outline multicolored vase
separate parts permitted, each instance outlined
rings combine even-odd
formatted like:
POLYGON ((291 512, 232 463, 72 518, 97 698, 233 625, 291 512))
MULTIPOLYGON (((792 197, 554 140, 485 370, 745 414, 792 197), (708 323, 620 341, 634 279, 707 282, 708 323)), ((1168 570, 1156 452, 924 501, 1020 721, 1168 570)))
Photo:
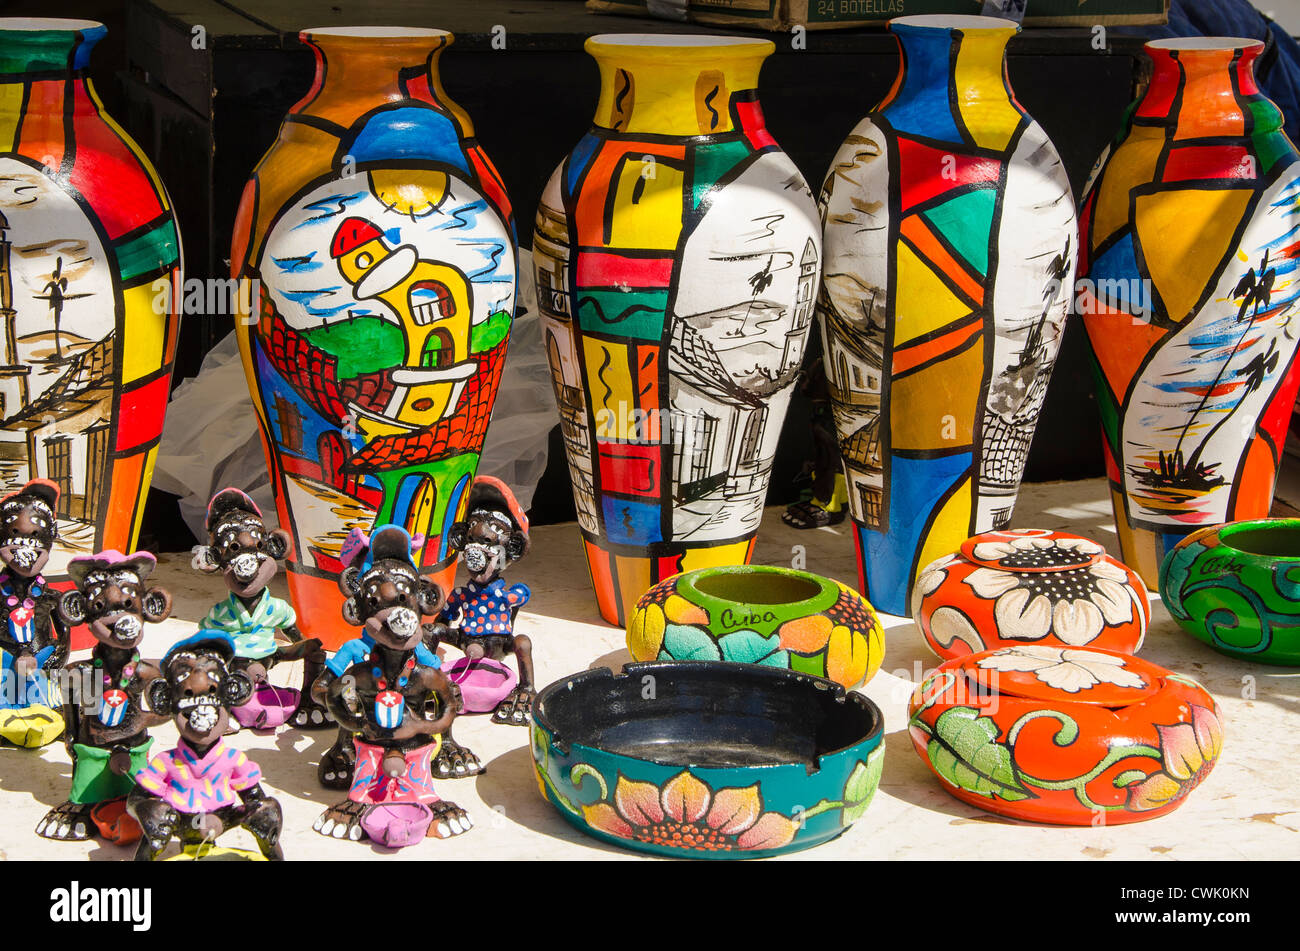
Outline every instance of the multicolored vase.
POLYGON ((825 677, 851 689, 872 678, 884 657, 884 629, 870 604, 847 585, 807 572, 762 565, 696 569, 664 580, 642 595, 627 626, 627 645, 634 660, 716 660, 752 663, 825 677))
POLYGON ((1185 630, 1223 654, 1268 664, 1300 666, 1300 520, 1280 518, 1238 522, 1203 528, 1182 539, 1162 562, 1159 593, 1166 608, 1185 630))
POLYGON ((1255 40, 1199 38, 1154 41, 1145 48, 1155 70, 1144 96, 1135 103, 1118 141, 1103 155, 1086 192, 1081 217, 1083 254, 1078 305, 1091 341, 1107 468, 1123 558, 1154 589, 1162 558, 1181 538, 1201 526, 1268 515, 1282 445, 1300 382, 1294 367, 1300 298, 1295 231, 1300 222, 1300 166, 1279 112, 1254 84, 1253 64, 1264 46, 1255 40))
POLYGON ((613 845, 664 856, 721 859, 756 858, 804 849, 834 839, 865 814, 877 790, 884 763, 884 719, 878 707, 863 695, 796 672, 748 664, 671 662, 627 665, 619 676, 603 666, 578 673, 548 686, 537 696, 530 733, 535 772, 541 793, 574 828, 613 845))
POLYGON ((1141 648, 1152 613, 1145 584, 1133 571, 1106 553, 1102 546, 1086 538, 1064 532, 1026 529, 984 533, 965 541, 958 552, 931 563, 922 572, 913 591, 912 616, 929 646, 945 660, 973 652, 1028 643, 1057 647, 1092 647, 1132 654, 1141 648))
POLYGON ((58 533, 45 576, 64 580, 69 558, 107 549, 133 551, 163 425, 179 323, 181 253, 175 217, 164 188, 138 147, 103 110, 86 72, 93 47, 107 32, 101 24, 85 20, 0 19, 0 495, 40 476, 59 485, 58 533))
POLYGON ((1174 810, 1216 765, 1222 746, 1222 715, 1213 697, 1194 681, 1137 658, 1110 651, 1025 645, 965 655, 942 664, 918 689, 910 704, 909 732, 915 748, 948 793, 977 808, 1018 819, 1065 825, 1114 825, 1158 817, 1174 810))
POLYGON ((1061 340, 1075 264, 1076 222, 1069 181, 1052 143, 1015 100, 1005 76, 1005 47, 1018 28, 1012 21, 978 17, 917 16, 889 21, 904 60, 895 86, 883 103, 854 129, 836 155, 821 192, 826 254, 818 307, 824 334, 824 357, 853 518, 862 592, 882 611, 902 616, 909 608, 911 588, 921 567, 954 550, 969 536, 1009 525, 1029 449, 1061 340))
POLYGON ((396 523, 421 542, 417 563, 449 589, 456 555, 448 549, 448 529, 463 513, 500 379, 514 307, 516 254, 510 207, 500 179, 475 139, 471 121, 441 90, 437 61, 452 37, 443 31, 394 28, 330 28, 300 34, 316 55, 317 71, 311 91, 286 115, 278 140, 259 163, 241 200, 231 261, 234 275, 255 282, 252 314, 238 326, 240 346, 260 421, 281 525, 294 536, 287 564, 289 588, 304 633, 334 647, 354 634, 340 617, 342 597, 336 586, 341 548, 351 529, 396 523))
POLYGON ((663 577, 700 567, 746 563, 752 552, 778 439, 811 326, 820 255, 815 203, 799 172, 766 130, 756 94, 760 65, 774 45, 766 40, 704 36, 608 35, 589 38, 585 47, 599 64, 602 86, 593 127, 551 177, 538 210, 533 249, 542 326, 566 447, 579 524, 600 612, 608 622, 624 625, 636 598, 663 577))

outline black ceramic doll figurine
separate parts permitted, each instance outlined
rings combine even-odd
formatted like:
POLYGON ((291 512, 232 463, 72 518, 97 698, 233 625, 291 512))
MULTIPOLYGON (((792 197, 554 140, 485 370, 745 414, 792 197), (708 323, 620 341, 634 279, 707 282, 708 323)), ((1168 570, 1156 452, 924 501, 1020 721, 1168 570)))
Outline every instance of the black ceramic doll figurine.
MULTIPOLYGON (((144 832, 135 856, 137 861, 153 861, 166 849, 173 835, 179 838, 184 855, 197 859, 215 850, 204 849, 226 830, 242 826, 252 834, 263 857, 274 861, 283 858, 279 840, 283 823, 281 805, 262 790, 260 769, 244 752, 229 747, 223 739, 232 711, 248 701, 254 690, 251 678, 239 668, 235 640, 223 631, 202 630, 172 647, 161 662, 162 676, 148 684, 147 698, 150 709, 157 714, 171 713, 180 738, 177 747, 153 757, 135 776, 136 788, 128 795, 127 808, 144 832)), ((220 850, 227 855, 237 850, 220 850)))
POLYGON ((37 478, 0 500, 0 636, 2 663, 0 702, 0 739, 21 747, 36 748, 54 741, 64 730, 64 720, 54 707, 61 702, 56 684, 51 680, 66 660, 69 646, 67 626, 57 614, 58 593, 48 588, 42 574, 57 536, 57 503, 60 491, 55 483, 37 478))
POLYGON ((270 730, 288 721, 300 729, 322 728, 332 725, 324 708, 312 700, 309 688, 323 668, 325 654, 318 639, 304 639, 296 626, 296 612, 287 601, 271 596, 268 586, 277 569, 276 561, 287 554, 291 538, 283 529, 268 530, 256 504, 241 490, 227 487, 216 494, 208 505, 206 523, 209 544, 196 548, 195 567, 209 573, 220 572, 229 592, 227 598, 213 606, 200 627, 229 633, 236 648, 235 668, 248 675, 254 685, 250 699, 231 712, 241 726, 270 730), (276 663, 304 660, 302 690, 271 686, 266 675, 276 663))
POLYGON ((146 623, 158 623, 170 614, 171 596, 162 588, 146 586, 156 560, 147 551, 125 555, 112 550, 72 559, 66 568, 76 587, 62 595, 57 610, 68 627, 86 623, 95 640, 90 659, 69 664, 68 688, 64 695, 63 716, 67 724, 65 740, 73 762, 72 786, 68 800, 51 810, 38 824, 36 832, 46 838, 70 840, 90 839, 96 827, 107 840, 122 843, 133 841, 140 831, 134 820, 124 815, 126 795, 134 788, 134 774, 146 764, 150 742, 147 729, 167 720, 145 710, 141 697, 149 682, 161 674, 155 664, 142 659, 138 649, 146 623))
MULTIPOLYGON (((322 756, 318 769, 318 778, 324 787, 334 789, 351 789, 355 759, 354 731, 341 725, 334 745, 322 756)), ((323 705, 331 683, 344 675, 352 665, 364 659, 375 645, 367 628, 363 627, 358 637, 343 644, 325 664, 325 668, 312 686, 311 695, 316 704, 323 705)), ((354 528, 341 547, 340 560, 346 570, 340 578, 340 587, 346 597, 342 613, 349 624, 360 625, 351 586, 359 575, 347 575, 347 569, 356 568, 358 572, 370 561, 371 537, 358 528, 354 528)), ((433 668, 440 668, 441 660, 427 645, 428 628, 426 624, 424 638, 415 646, 415 659, 418 664, 433 668)), ((424 538, 411 539, 407 559, 411 558, 410 551, 418 549, 424 538)), ((433 613, 441 602, 441 589, 435 588, 439 596, 437 604, 423 614, 433 613)))
POLYGON ((323 675, 325 704, 343 728, 354 734, 355 765, 348 799, 328 809, 313 825, 320 834, 359 841, 364 835, 391 848, 413 844, 427 834, 442 838, 466 832, 472 825, 465 811, 453 803, 442 801, 433 788, 430 763, 457 711, 450 683, 438 669, 419 662, 416 655, 425 633, 421 617, 434 615, 442 603, 442 594, 435 582, 421 577, 412 559, 410 536, 400 527, 385 524, 371 535, 367 549, 354 555, 338 582, 346 597, 343 613, 350 622, 362 628, 369 645, 360 652, 347 644, 339 651, 357 659, 339 676, 323 675))
POLYGON ((491 713, 494 722, 527 727, 535 690, 531 639, 514 631, 515 616, 531 595, 527 586, 519 583, 507 585, 501 574, 529 551, 528 520, 508 487, 497 478, 481 476, 473 483, 468 502, 466 520, 454 524, 450 533, 450 546, 460 551, 460 559, 468 573, 469 583, 452 591, 439 618, 438 638, 462 651, 466 656, 447 667, 447 677, 460 688, 465 713, 491 713), (517 658, 518 674, 503 662, 510 653, 517 658))

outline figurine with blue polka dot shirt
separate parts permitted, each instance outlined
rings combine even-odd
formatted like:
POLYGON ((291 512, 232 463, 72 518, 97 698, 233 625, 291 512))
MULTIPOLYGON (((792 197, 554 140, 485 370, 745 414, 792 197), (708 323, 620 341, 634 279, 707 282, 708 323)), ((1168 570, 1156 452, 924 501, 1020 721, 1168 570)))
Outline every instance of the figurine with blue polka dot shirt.
POLYGON ((529 521, 509 488, 499 479, 480 475, 471 488, 465 520, 454 524, 449 534, 450 546, 459 551, 469 582, 450 593, 436 627, 439 640, 459 649, 465 656, 451 664, 444 672, 460 689, 464 713, 492 713, 493 722, 527 727, 535 690, 531 639, 514 631, 515 616, 531 595, 526 584, 507 584, 501 574, 529 551, 529 521), (503 662, 510 653, 516 657, 518 674, 503 662))

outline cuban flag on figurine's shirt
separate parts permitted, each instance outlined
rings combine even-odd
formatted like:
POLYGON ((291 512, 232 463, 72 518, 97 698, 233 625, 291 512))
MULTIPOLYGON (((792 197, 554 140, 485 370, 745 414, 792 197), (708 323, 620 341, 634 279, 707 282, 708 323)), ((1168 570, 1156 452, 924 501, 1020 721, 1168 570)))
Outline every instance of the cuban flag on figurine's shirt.
POLYGON ((386 729, 395 729, 402 723, 404 711, 404 697, 400 692, 393 690, 384 690, 377 695, 375 701, 375 718, 379 726, 386 729))
POLYGON ((107 727, 114 727, 120 725, 123 721, 126 713, 128 696, 125 691, 117 689, 106 690, 101 697, 98 710, 98 717, 103 725, 107 727))
POLYGON ((8 627, 10 635, 17 643, 24 644, 32 642, 34 635, 34 607, 23 604, 10 609, 8 616, 8 627))

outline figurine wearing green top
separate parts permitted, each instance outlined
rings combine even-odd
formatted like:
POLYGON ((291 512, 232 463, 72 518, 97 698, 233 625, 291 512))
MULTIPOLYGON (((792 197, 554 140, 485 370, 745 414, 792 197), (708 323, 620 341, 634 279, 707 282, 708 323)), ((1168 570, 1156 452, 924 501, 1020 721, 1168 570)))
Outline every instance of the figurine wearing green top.
POLYGON ((220 572, 231 594, 212 608, 200 626, 230 634, 237 652, 232 667, 248 675, 254 685, 252 699, 232 711, 239 725, 259 729, 273 729, 287 722, 304 729, 323 728, 333 723, 326 710, 312 700, 307 688, 321 672, 325 657, 319 639, 304 639, 296 626, 297 616, 289 602, 272 596, 268 586, 277 569, 276 561, 288 554, 289 534, 281 529, 268 530, 258 507, 247 494, 235 488, 224 488, 210 500, 205 521, 210 544, 196 548, 195 567, 204 572, 220 572), (277 663, 304 660, 303 690, 279 687, 268 682, 268 670, 277 663))

